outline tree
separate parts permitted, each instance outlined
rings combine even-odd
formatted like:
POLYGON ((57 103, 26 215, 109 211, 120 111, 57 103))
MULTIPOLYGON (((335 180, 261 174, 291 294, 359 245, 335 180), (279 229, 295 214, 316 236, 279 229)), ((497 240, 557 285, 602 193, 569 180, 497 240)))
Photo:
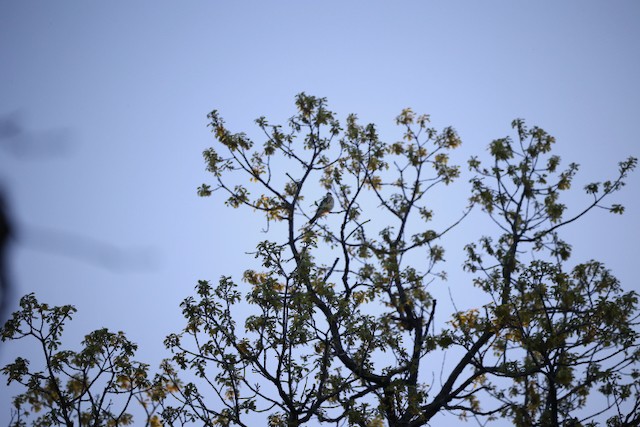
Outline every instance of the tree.
POLYGON ((2 341, 30 338, 36 340, 42 352, 43 359, 40 368, 32 369, 32 361, 19 357, 0 371, 7 377, 7 384, 14 382, 20 383, 28 389, 14 398, 11 426, 19 427, 26 426, 31 414, 42 413, 31 421, 33 426, 115 426, 132 424, 134 416, 129 412, 132 401, 139 403, 144 408, 146 426, 161 426, 160 417, 155 414, 165 393, 163 387, 156 387, 148 377, 148 365, 132 360, 138 346, 128 340, 122 332, 114 333, 104 328, 86 334, 81 351, 60 350, 65 323, 71 319, 76 310, 73 306, 51 307, 38 301, 32 293, 20 299, 20 310, 14 313, 1 330, 2 341))
POLYGON ((563 218, 567 207, 559 201, 559 192, 568 190, 578 166, 573 163, 550 184, 549 174, 555 173, 560 160, 557 156, 548 155, 555 140, 539 128, 528 130, 520 119, 512 123, 518 134, 517 146, 509 139, 494 140, 489 147, 495 163, 490 169, 481 167, 477 159, 471 159, 470 166, 478 176, 472 180, 474 198, 503 232, 496 244, 488 236, 481 239, 481 255, 476 245, 468 245, 467 270, 481 273, 475 284, 492 297, 492 303, 485 307, 485 316, 469 314, 459 315, 458 323, 473 344, 487 340, 492 341, 491 349, 497 357, 494 362, 487 362, 487 353, 479 350, 473 363, 476 371, 513 379, 512 385, 502 388, 487 385, 487 390, 505 404, 500 413, 511 417, 516 425, 560 425, 572 419, 578 425, 593 419, 600 411, 580 413, 580 418, 572 417, 576 410, 584 408, 592 388, 599 386, 599 391, 611 399, 603 410, 615 408, 619 411, 610 422, 635 426, 640 416, 637 406, 623 416, 620 407, 621 401, 634 397, 638 405, 638 395, 632 396, 630 391, 638 386, 634 364, 638 361, 637 296, 634 292, 623 293, 618 281, 601 263, 592 260, 576 265, 568 272, 566 266, 571 254, 571 246, 559 237, 558 230, 597 207, 603 207, 614 213, 622 213, 625 208, 616 204, 609 207, 602 205, 603 199, 621 188, 627 175, 637 164, 633 157, 620 163, 616 180, 589 184, 584 189, 593 199, 568 219, 563 218), (530 247, 537 254, 547 253, 549 260, 523 258, 521 254, 530 247), (629 374, 635 380, 625 384, 621 377, 629 374), (484 181, 491 178, 491 186, 484 181))
MULTIPOLYGON (((203 152, 214 183, 199 186, 200 196, 223 195, 231 208, 250 207, 264 219, 266 239, 258 243, 254 254, 258 266, 243 272, 244 289, 229 275, 215 283, 199 280, 195 294, 181 302, 186 326, 164 340, 171 355, 154 379, 148 379, 147 365, 131 361, 136 346, 121 335, 101 330, 88 335, 80 352, 60 351, 62 327, 73 311, 71 306, 50 308, 29 294, 3 330, 3 340, 34 336, 44 349, 45 370, 33 372, 24 358, 3 368, 10 380, 25 384, 28 392, 15 398, 18 416, 25 408, 48 410, 33 425, 104 425, 123 425, 132 420, 126 413, 130 400, 137 399, 147 411, 146 424, 160 423, 155 411, 160 411, 164 425, 256 426, 256 415, 265 414, 271 427, 316 424, 367 426, 424 426, 444 411, 486 422, 506 416, 519 426, 589 426, 605 419, 610 426, 633 426, 640 420, 639 344, 637 294, 624 291, 616 278, 597 260, 575 263, 561 231, 597 208, 623 214, 623 206, 607 203, 638 163, 634 157, 621 162, 614 179, 585 186, 588 199, 582 207, 566 206, 560 196, 569 190, 579 165, 572 164, 560 171, 560 158, 552 153, 554 138, 538 127, 527 128, 522 120, 512 122, 515 135, 490 142, 488 167, 476 156, 469 160, 471 192, 456 218, 438 221, 433 194, 460 177, 460 167, 451 164, 449 153, 462 144, 454 128, 433 129, 429 117, 405 108, 395 121, 403 130, 402 142, 385 143, 373 124, 363 125, 351 114, 342 126, 324 99, 301 94, 296 97, 297 111, 286 126, 272 125, 263 117, 256 121, 265 141, 257 146, 246 134, 230 132, 217 110, 208 115, 218 145, 203 152), (466 246, 465 277, 457 287, 476 287, 486 298, 474 308, 444 312, 449 322, 436 325, 436 286, 446 280, 444 241, 473 209, 495 228, 466 246), (124 396, 119 412, 109 402, 113 396, 124 396), (453 363, 442 364, 444 352, 453 363)), ((14 425, 26 425, 20 417, 14 425)))
POLYGON ((401 142, 383 143, 374 125, 360 125, 355 114, 347 117, 344 129, 324 100, 303 93, 296 97, 297 112, 284 128, 261 117, 256 122, 265 139, 259 147, 244 133, 231 133, 217 111, 209 113, 209 124, 219 144, 203 153, 216 184, 203 184, 197 191, 202 196, 225 192, 228 207, 250 207, 265 217, 268 239, 259 243, 255 254, 262 268, 245 270, 243 279, 251 288, 244 294, 230 276, 215 283, 199 281, 196 295, 181 303, 187 324, 182 332, 170 335, 164 344, 172 351, 175 368, 167 363, 165 381, 177 378, 177 369, 195 372, 201 380, 176 388, 179 405, 164 412, 169 419, 180 414, 208 425, 249 425, 246 414, 267 411, 271 426, 298 426, 310 421, 354 425, 422 426, 442 411, 483 418, 510 417, 516 425, 582 425, 609 408, 613 425, 629 425, 639 418, 635 364, 638 360, 637 295, 623 292, 614 276, 595 260, 569 267, 571 245, 560 238, 561 229, 598 207, 622 214, 622 205, 605 205, 605 200, 621 188, 638 161, 633 157, 621 162, 616 179, 585 186, 592 200, 571 216, 559 196, 571 186, 578 164, 559 171, 560 157, 551 154, 554 138, 538 127, 528 129, 522 120, 512 122, 518 137, 497 139, 490 144, 491 166, 484 166, 476 156, 468 162, 473 175, 470 205, 440 230, 430 227, 435 214, 429 196, 438 186, 447 185, 460 176, 459 167, 449 164, 449 152, 462 144, 453 127, 437 131, 429 126, 429 117, 405 109, 395 120, 405 131, 401 142), (498 226, 498 236, 486 236, 467 246, 466 269, 476 277, 469 281, 486 293, 489 303, 475 309, 451 313, 450 325, 436 332, 434 322, 437 302, 429 288, 447 277, 439 269, 444 259, 443 239, 476 205, 498 226), (318 221, 305 197, 321 198, 317 183, 333 196, 335 207, 318 221), (610 398, 602 409, 581 412, 593 390, 610 398), (459 356, 453 367, 438 372, 443 349, 459 356), (253 312, 237 325, 243 295, 253 312), (212 393, 218 398, 214 405, 208 398, 212 393))

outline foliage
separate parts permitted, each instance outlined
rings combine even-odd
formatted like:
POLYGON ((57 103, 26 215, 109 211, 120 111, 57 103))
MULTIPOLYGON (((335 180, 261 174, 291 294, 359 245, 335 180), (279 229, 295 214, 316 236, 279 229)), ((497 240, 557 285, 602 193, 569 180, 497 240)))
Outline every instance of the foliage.
POLYGON ((13 398, 14 409, 11 426, 26 426, 32 412, 36 418, 30 424, 34 426, 78 425, 87 426, 107 426, 130 425, 134 422, 129 409, 132 400, 141 404, 145 410, 147 426, 160 426, 159 416, 154 414, 163 395, 160 390, 155 390, 148 376, 148 366, 132 359, 138 346, 128 340, 122 332, 114 333, 104 329, 94 331, 85 336, 81 351, 61 350, 64 324, 71 319, 76 310, 73 306, 51 307, 38 301, 32 293, 20 299, 20 311, 15 312, 1 330, 2 340, 35 339, 42 351, 42 367, 32 368, 34 361, 20 357, 0 370, 7 378, 7 384, 14 382, 24 385, 27 391, 13 398))
MULTIPOLYGON (((264 116, 255 121, 265 141, 257 145, 247 134, 230 132, 217 110, 209 113, 210 126, 218 144, 202 153, 214 182, 198 187, 199 196, 222 195, 231 208, 249 207, 264 218, 266 239, 256 244, 256 267, 244 271, 241 284, 228 275, 215 282, 199 280, 195 294, 181 303, 186 326, 164 340, 171 354, 153 380, 147 378, 147 366, 130 360, 136 347, 121 335, 102 330, 86 336, 82 352, 58 351, 63 326, 75 309, 69 306, 50 308, 29 295, 3 330, 3 340, 33 336, 43 345, 46 369, 33 373, 23 358, 4 368, 4 373, 28 389, 14 400, 19 416, 30 410, 47 410, 33 425, 71 424, 122 425, 132 422, 126 408, 134 398, 147 410, 147 426, 161 423, 154 413, 161 412, 163 425, 250 426, 262 415, 272 427, 323 424, 359 426, 422 426, 434 422, 435 415, 448 412, 484 423, 504 416, 518 426, 591 426, 606 418, 609 426, 631 426, 640 424, 638 296, 624 291, 615 276, 599 261, 573 262, 570 243, 562 239, 562 229, 598 208, 621 215, 625 207, 607 202, 623 185, 638 161, 632 157, 620 163, 614 179, 587 184, 584 206, 566 205, 563 195, 570 190, 579 165, 572 163, 562 170, 559 157, 551 153, 556 139, 538 127, 527 128, 523 120, 513 121, 514 134, 489 143, 489 162, 473 156, 469 161, 471 196, 460 205, 458 216, 441 218, 435 210, 438 192, 459 179, 462 170, 451 162, 451 152, 462 144, 454 128, 434 129, 429 117, 405 108, 395 121, 402 130, 402 141, 384 142, 374 124, 361 125, 353 113, 342 124, 327 107, 326 99, 301 94, 296 97, 296 113, 285 126, 270 124, 264 116), (474 308, 443 313, 449 322, 436 326, 437 287, 446 280, 444 238, 473 211, 485 219, 484 236, 466 246, 465 275, 457 285, 463 291, 473 286, 486 298, 474 308)), ((13 425, 26 425, 20 418, 13 425)))
MULTIPOLYGON (((540 128, 527 129, 521 120, 512 123, 518 134, 518 141, 514 144, 509 138, 493 141, 489 149, 495 160, 491 168, 482 167, 476 159, 470 159, 470 168, 478 174, 472 181, 474 198, 503 232, 497 242, 488 237, 481 238, 480 245, 468 245, 467 270, 479 274, 474 283, 492 297, 492 303, 485 307, 485 315, 474 317, 473 322, 460 322, 469 338, 465 348, 484 340, 491 343, 494 360, 488 351, 479 351, 473 363, 476 370, 500 378, 511 378, 514 383, 501 389, 488 379, 484 384, 489 393, 504 403, 501 413, 512 418, 516 426, 557 425, 562 421, 571 419, 576 410, 584 408, 592 388, 597 387, 610 400, 605 409, 619 408, 622 401, 631 398, 630 389, 634 381, 622 383, 621 375, 635 375, 634 365, 640 356, 637 327, 637 295, 633 292, 623 293, 617 279, 600 263, 593 260, 577 265, 568 272, 566 267, 572 247, 558 236, 558 229, 578 219, 595 207, 602 207, 614 213, 623 213, 620 205, 602 206, 603 199, 621 188, 627 175, 637 165, 634 157, 620 163, 617 179, 588 185, 584 189, 592 196, 591 202, 569 218, 565 218, 566 206, 560 202, 560 192, 568 190, 578 166, 574 163, 551 180, 559 164, 558 156, 548 155, 555 140, 540 128), (522 254, 527 249, 535 255, 524 263, 522 254)), ((593 411, 575 422, 585 423, 600 413, 593 411)), ((637 410, 627 415, 638 421, 637 410)))
POLYGON ((264 214, 270 239, 259 243, 255 255, 263 267, 245 271, 243 279, 251 288, 244 293, 230 277, 223 277, 217 285, 201 280, 196 295, 181 304, 188 326, 165 340, 179 369, 195 372, 204 381, 199 386, 192 382, 178 394, 182 412, 209 425, 248 425, 246 414, 267 412, 271 426, 297 426, 309 421, 366 426, 372 425, 423 426, 442 411, 483 418, 509 417, 518 425, 554 425, 589 422, 599 411, 580 413, 594 388, 610 398, 604 409, 619 410, 610 421, 638 419, 637 408, 624 413, 622 402, 634 399, 632 389, 638 386, 633 368, 638 359, 637 300, 635 293, 623 293, 616 279, 599 263, 591 260, 567 270, 572 246, 560 238, 559 231, 597 207, 622 214, 622 205, 604 205, 604 200, 622 187, 629 172, 637 165, 634 157, 621 163, 616 179, 585 186, 591 200, 574 214, 561 201, 561 193, 570 189, 578 164, 559 171, 560 157, 551 154, 554 138, 538 127, 528 129, 522 120, 512 122, 518 138, 501 138, 490 143, 491 166, 486 166, 475 156, 468 163, 473 174, 470 206, 444 226, 430 226, 435 214, 429 196, 439 186, 451 184, 461 174, 458 166, 450 164, 449 152, 462 144, 453 127, 439 131, 429 126, 430 118, 405 108, 395 121, 403 130, 402 142, 383 143, 374 124, 360 125, 355 114, 347 117, 344 129, 322 99, 300 93, 296 99, 297 112, 285 127, 271 124, 263 117, 255 121, 264 135, 264 144, 258 146, 244 133, 231 133, 216 110, 209 114, 210 126, 220 145, 203 153, 216 184, 204 184, 197 190, 201 197, 224 191, 230 208, 246 206, 264 214), (477 205, 500 230, 467 246, 466 270, 474 275, 473 283, 488 295, 490 303, 469 311, 452 313, 448 328, 437 331, 433 322, 437 302, 430 289, 447 276, 438 269, 444 260, 443 237, 464 218, 472 207, 477 205), (337 207, 317 223, 305 196, 319 200, 318 184, 333 194, 337 207), (443 349, 458 357, 451 368, 440 364, 443 349), (244 296, 252 313, 237 325, 244 296), (210 403, 208 390, 213 390, 219 403, 210 403), (620 376, 632 375, 626 384, 620 376))

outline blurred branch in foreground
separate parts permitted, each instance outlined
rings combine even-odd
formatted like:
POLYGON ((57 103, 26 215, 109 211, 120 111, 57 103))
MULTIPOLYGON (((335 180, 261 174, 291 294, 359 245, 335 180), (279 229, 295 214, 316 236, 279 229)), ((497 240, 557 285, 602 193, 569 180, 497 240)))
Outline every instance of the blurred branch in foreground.
MULTIPOLYGON (((116 272, 127 272, 149 270, 157 266, 156 257, 149 248, 125 249, 104 241, 72 232, 61 231, 46 227, 23 225, 9 213, 9 204, 6 190, 0 189, 0 320, 4 322, 12 291, 8 269, 8 244, 12 240, 25 247, 53 254, 66 256, 116 272)), ((24 125, 23 115, 19 110, 8 113, 0 114, 0 150, 19 160, 33 160, 68 154, 73 143, 71 129, 64 127, 53 128, 40 131, 35 131, 24 125)))
POLYGON ((148 270, 153 269, 157 264, 157 257, 150 248, 144 248, 126 249, 98 239, 71 232, 57 230, 50 228, 34 226, 30 225, 19 230, 16 234, 19 238, 19 242, 28 248, 53 254, 68 257, 104 268, 111 271, 121 273, 148 270))
POLYGON ((49 129, 42 131, 34 131, 30 130, 25 127, 20 113, 18 111, 7 114, 0 115, 0 148, 15 157, 32 159, 37 158, 46 158, 52 156, 60 156, 68 153, 72 144, 72 133, 70 129, 66 128, 59 128, 49 129))

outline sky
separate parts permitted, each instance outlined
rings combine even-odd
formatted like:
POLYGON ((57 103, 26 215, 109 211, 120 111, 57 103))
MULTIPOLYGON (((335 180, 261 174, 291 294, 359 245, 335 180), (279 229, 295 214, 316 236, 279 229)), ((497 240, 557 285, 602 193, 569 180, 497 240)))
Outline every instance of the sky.
MULTIPOLYGON (((454 158, 461 164, 471 155, 485 153, 489 141, 510 134, 510 121, 520 117, 557 137, 557 152, 565 161, 582 164, 576 181, 575 205, 589 201, 578 190, 588 182, 613 177, 619 160, 640 155, 636 121, 640 114, 640 3, 631 0, 611 2, 585 0, 524 2, 502 1, 322 1, 214 1, 63 2, 3 0, 0 9, 0 182, 18 232, 9 259, 14 292, 11 309, 16 309, 18 297, 33 291, 42 302, 74 305, 79 311, 67 330, 70 346, 90 331, 104 326, 123 331, 140 346, 138 357, 154 366, 167 355, 161 340, 183 326, 178 302, 191 294, 198 279, 216 280, 223 275, 239 276, 247 266, 263 225, 251 212, 226 209, 220 197, 198 198, 196 187, 214 181, 206 174, 201 152, 214 143, 205 115, 218 108, 232 130, 259 136, 253 120, 262 115, 281 123, 294 114, 294 96, 301 92, 323 97, 342 120, 350 113, 357 113, 362 122, 376 122, 382 136, 392 141, 402 136, 393 120, 405 106, 431 115, 434 127, 455 126, 464 143, 454 158)), ((640 291, 636 278, 640 177, 636 172, 615 200, 628 208, 621 218, 601 211, 566 229, 565 238, 574 244, 574 257, 580 260, 594 258, 606 262, 628 290, 640 291)), ((452 239, 454 253, 490 226, 473 218, 452 239)), ((442 210, 455 209, 469 196, 464 182, 442 198, 442 210)), ((0 344, 0 365, 32 349, 22 344, 0 344)), ((11 390, 0 388, 0 415, 9 407, 11 390)), ((449 269, 458 271, 463 258, 452 252, 449 269)))

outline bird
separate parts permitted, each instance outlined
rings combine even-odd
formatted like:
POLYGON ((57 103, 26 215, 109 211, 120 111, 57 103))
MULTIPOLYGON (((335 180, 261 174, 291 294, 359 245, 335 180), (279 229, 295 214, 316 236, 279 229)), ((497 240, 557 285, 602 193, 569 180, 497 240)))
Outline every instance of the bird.
POLYGON ((314 223, 318 218, 329 213, 333 209, 334 205, 334 200, 332 195, 329 191, 325 196, 318 205, 317 211, 313 217, 309 222, 310 225, 314 223))

